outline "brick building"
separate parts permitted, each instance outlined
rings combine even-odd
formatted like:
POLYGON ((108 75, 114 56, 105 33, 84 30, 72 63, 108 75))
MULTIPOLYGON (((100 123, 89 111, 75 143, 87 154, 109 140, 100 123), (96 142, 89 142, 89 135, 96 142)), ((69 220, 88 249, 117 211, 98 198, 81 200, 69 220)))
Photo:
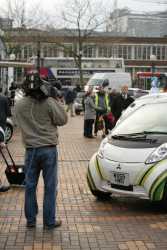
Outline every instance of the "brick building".
MULTIPOLYGON (((109 57, 118 58, 124 58, 125 67, 125 71, 131 73, 133 80, 135 80, 136 76, 136 72, 141 71, 153 71, 167 72, 167 37, 127 37, 113 36, 108 32, 96 32, 85 40, 82 50, 82 56, 89 58, 111 58, 109 57)), ((7 32, 6 39, 6 45, 11 48, 12 46, 15 50, 16 58, 20 60, 30 61, 30 58, 35 57, 39 48, 40 43, 40 55, 43 61, 47 58, 54 58, 63 57, 65 58, 71 56, 70 49, 72 48, 77 50, 78 43, 77 36, 73 36, 65 30, 57 30, 50 32, 44 32, 37 30, 12 29, 14 30, 7 32), (63 44, 68 49, 64 50, 62 48, 59 44, 63 44)))

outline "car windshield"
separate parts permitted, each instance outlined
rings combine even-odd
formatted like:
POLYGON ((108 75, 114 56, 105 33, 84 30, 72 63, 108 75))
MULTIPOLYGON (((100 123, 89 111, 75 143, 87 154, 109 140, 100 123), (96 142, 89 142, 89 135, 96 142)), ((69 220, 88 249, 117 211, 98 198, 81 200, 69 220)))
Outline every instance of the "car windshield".
POLYGON ((112 136, 117 135, 127 135, 137 133, 149 132, 152 133, 167 133, 167 118, 166 113, 167 107, 167 103, 158 103, 154 104, 149 104, 142 106, 134 112, 127 117, 126 119, 119 123, 118 124, 112 132, 112 136))
POLYGON ((88 85, 92 85, 101 86, 103 83, 104 79, 91 79, 88 83, 88 85))

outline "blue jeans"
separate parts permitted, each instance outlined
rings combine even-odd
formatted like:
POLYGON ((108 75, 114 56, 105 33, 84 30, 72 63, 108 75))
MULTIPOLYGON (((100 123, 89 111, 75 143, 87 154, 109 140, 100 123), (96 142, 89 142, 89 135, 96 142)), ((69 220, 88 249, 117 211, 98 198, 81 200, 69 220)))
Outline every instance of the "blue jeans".
POLYGON ((58 159, 58 155, 56 146, 54 147, 47 146, 45 147, 26 149, 25 160, 25 216, 28 223, 36 223, 36 216, 38 212, 38 206, 37 201, 36 190, 41 169, 42 173, 44 182, 44 189, 43 210, 43 223, 46 225, 51 225, 55 223, 56 211, 56 200, 57 192, 58 176, 57 172, 58 164, 57 166, 58 159))

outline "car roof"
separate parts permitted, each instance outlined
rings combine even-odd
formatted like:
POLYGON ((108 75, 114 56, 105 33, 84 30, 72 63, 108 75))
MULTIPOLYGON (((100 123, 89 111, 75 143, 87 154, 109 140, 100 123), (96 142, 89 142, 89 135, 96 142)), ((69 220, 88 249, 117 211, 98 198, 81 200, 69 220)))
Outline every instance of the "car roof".
POLYGON ((133 112, 139 108, 144 105, 151 104, 162 103, 160 102, 165 103, 163 102, 167 103, 167 93, 153 93, 155 94, 151 94, 145 95, 136 99, 133 103, 131 103, 128 107, 122 114, 120 118, 117 123, 118 123, 123 120, 133 112))
POLYGON ((129 87, 128 90, 139 91, 149 92, 149 90, 142 89, 138 88, 133 88, 129 87))
POLYGON ((135 100, 135 102, 143 102, 141 103, 146 104, 152 102, 158 102, 162 100, 165 101, 163 100, 167 101, 167 93, 155 93, 151 94, 152 93, 142 96, 135 100))

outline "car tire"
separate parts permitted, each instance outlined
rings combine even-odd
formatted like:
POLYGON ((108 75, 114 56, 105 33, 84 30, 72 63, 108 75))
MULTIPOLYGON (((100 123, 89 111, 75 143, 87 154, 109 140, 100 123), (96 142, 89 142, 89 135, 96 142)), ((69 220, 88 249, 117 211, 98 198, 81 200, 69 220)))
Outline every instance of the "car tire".
POLYGON ((162 202, 163 209, 164 207, 167 211, 167 183, 166 183, 164 188, 164 192, 162 202))
POLYGON ((80 111, 76 110, 75 109, 75 114, 78 115, 80 115, 80 111))
POLYGON ((109 199, 112 193, 108 192, 104 192, 99 190, 93 190, 90 184, 88 177, 87 176, 87 180, 88 186, 93 196, 94 195, 97 199, 101 200, 105 200, 109 199))
POLYGON ((9 124, 7 123, 5 131, 5 138, 7 142, 10 141, 11 138, 13 134, 13 127, 9 124))

